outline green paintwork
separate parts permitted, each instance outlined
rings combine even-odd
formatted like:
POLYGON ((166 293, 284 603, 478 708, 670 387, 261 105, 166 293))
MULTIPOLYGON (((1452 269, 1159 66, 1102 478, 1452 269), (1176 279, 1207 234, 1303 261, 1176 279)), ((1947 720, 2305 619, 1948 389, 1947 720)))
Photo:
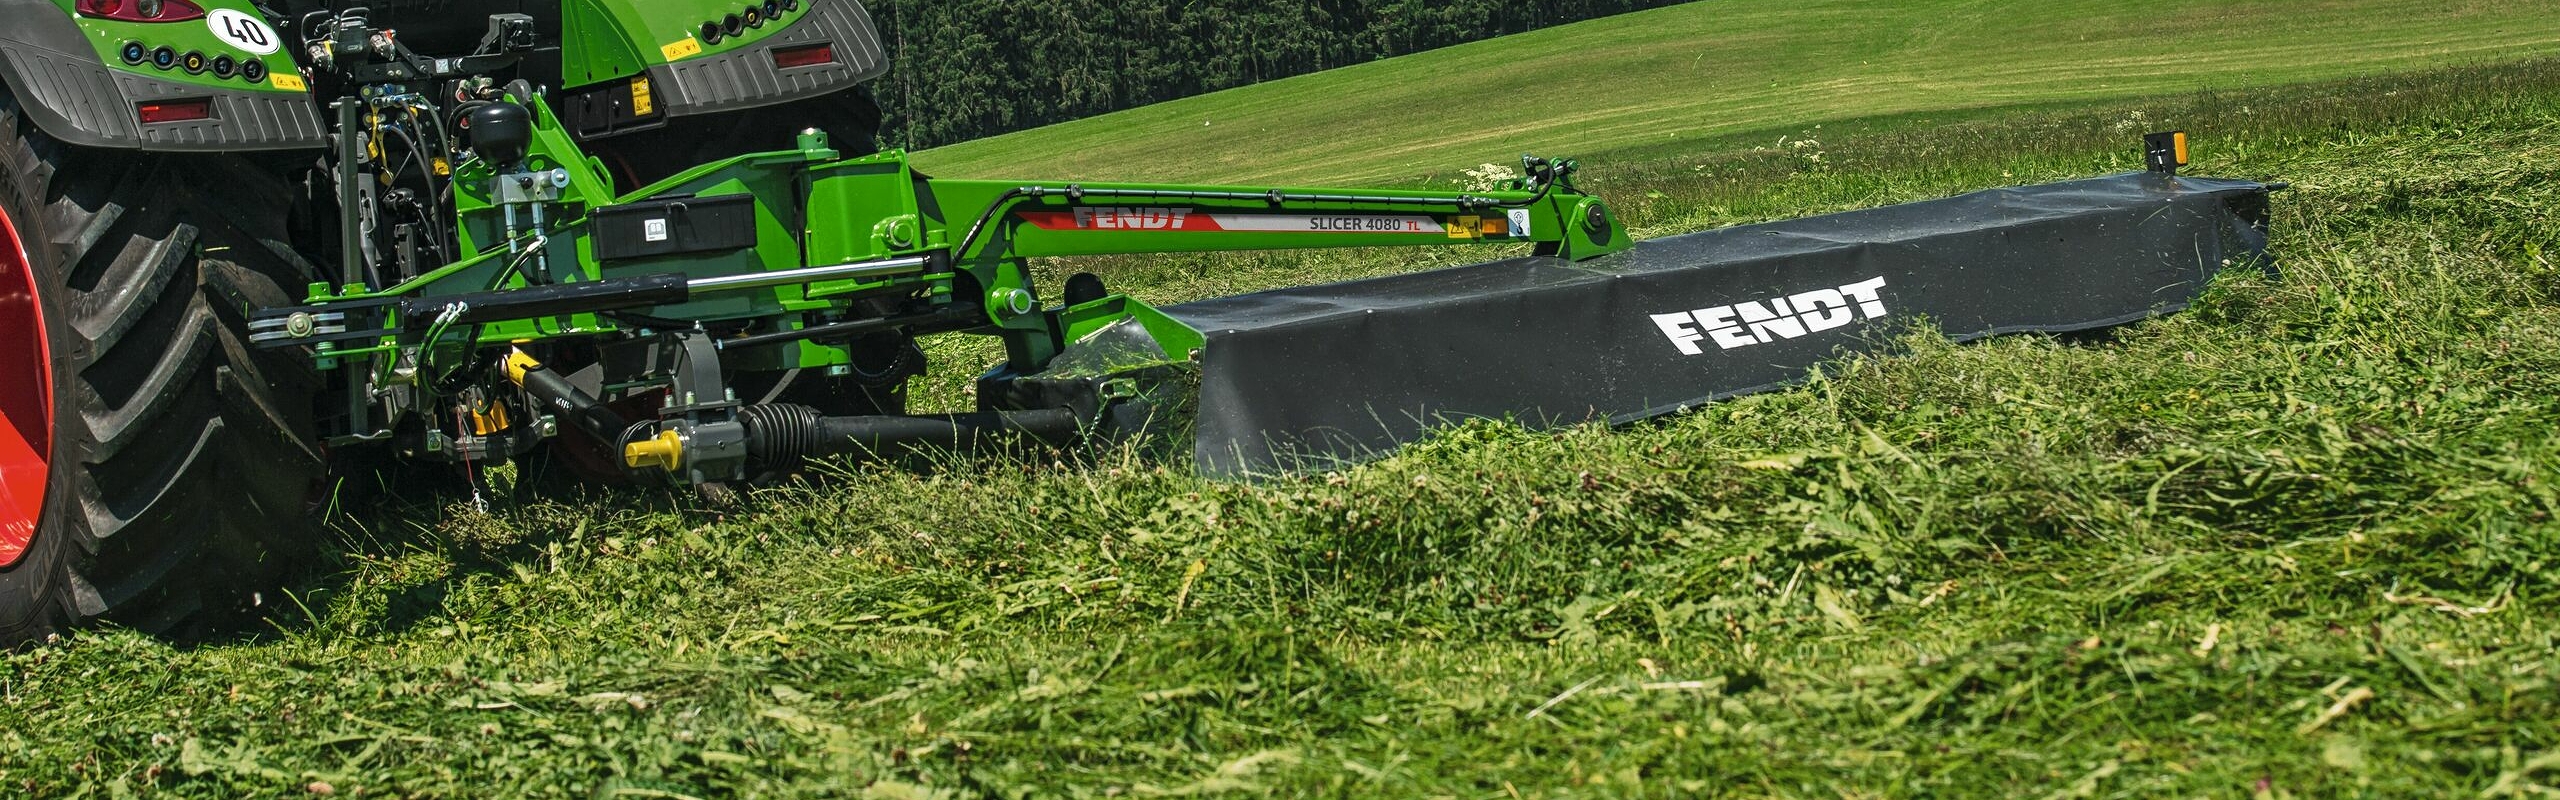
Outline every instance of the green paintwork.
MULTIPOLYGON (((778 18, 715 44, 705 44, 698 35, 701 25, 744 10, 743 0, 562 0, 561 56, 563 88, 581 88, 638 75, 651 67, 678 61, 719 55, 756 44, 799 23, 820 0, 802 0, 778 18)), ((230 45, 214 34, 209 18, 174 22, 126 22, 77 16, 73 0, 52 0, 83 30, 101 61, 111 69, 145 75, 164 81, 210 88, 288 93, 308 92, 295 61, 292 32, 268 28, 280 41, 276 52, 262 56, 230 45), (226 54, 242 62, 255 59, 266 67, 268 78, 253 84, 238 77, 218 78, 209 71, 194 75, 183 69, 124 64, 119 54, 126 42, 140 42, 150 49, 166 45, 179 54, 202 52, 208 61, 226 54)), ((208 13, 221 8, 259 16, 251 0, 196 0, 208 13)))
POLYGON ((563 83, 568 88, 579 88, 639 74, 655 61, 643 54, 655 54, 656 50, 633 38, 633 31, 617 23, 620 17, 598 0, 563 0, 562 49, 563 83))
POLYGON ((54 0, 66 16, 72 18, 109 69, 143 75, 156 80, 211 89, 302 94, 308 91, 293 57, 294 49, 287 33, 270 28, 266 32, 278 37, 275 52, 263 56, 231 45, 213 32, 211 12, 224 9, 259 17, 250 0, 196 0, 209 13, 207 18, 170 22, 129 22, 78 16, 73 0, 54 0), (140 42, 147 48, 170 47, 176 54, 202 53, 207 63, 226 55, 242 63, 254 60, 266 67, 267 77, 256 84, 243 80, 237 72, 230 78, 218 78, 210 69, 194 74, 182 68, 158 69, 149 60, 139 65, 127 65, 119 53, 128 42, 140 42))
MULTIPOLYGON (((682 304, 644 310, 647 317, 700 322, 750 322, 765 332, 862 319, 852 302, 885 293, 918 298, 934 309, 964 309, 981 322, 969 332, 1003 338, 1015 374, 1036 374, 1071 344, 1117 323, 1141 324, 1171 362, 1190 361, 1204 344, 1201 333, 1130 297, 1114 296, 1069 307, 1041 303, 1025 259, 1096 254, 1471 244, 1529 244, 1561 257, 1580 261, 1624 249, 1631 242, 1612 214, 1602 213, 1597 230, 1587 224, 1601 200, 1565 190, 1470 193, 1464 207, 1456 194, 1440 192, 1130 184, 938 180, 918 176, 902 151, 845 159, 819 134, 804 135, 795 150, 744 155, 697 167, 648 187, 617 194, 600 166, 581 152, 548 109, 536 104, 535 139, 525 163, 529 174, 566 173, 540 232, 520 213, 515 244, 542 242, 549 259, 547 282, 563 284, 665 274, 707 278, 925 256, 944 268, 884 277, 834 279, 765 289, 701 294, 682 304), (648 200, 742 195, 754 198, 756 245, 745 249, 603 262, 595 258, 588 214, 599 208, 648 200)), ((314 303, 405 296, 450 296, 530 285, 509 263, 535 270, 532 258, 508 254, 509 235, 491 166, 471 161, 457 168, 455 195, 466 259, 380 292, 315 288, 314 303)), ((407 333, 370 347, 345 346, 322 351, 322 368, 354 364, 381 373, 392 356, 415 352, 428 365, 460 365, 479 347, 616 333, 617 323, 598 314, 486 322, 474 332, 407 333)), ((749 371, 846 364, 843 350, 806 342, 761 353, 732 366, 749 371)))
POLYGON ((1204 347, 1206 342, 1204 334, 1170 317, 1158 309, 1122 295, 1105 298, 1060 311, 1065 340, 1071 345, 1124 320, 1144 326, 1170 361, 1192 361, 1194 353, 1204 347))
POLYGON ((714 44, 703 41, 699 34, 702 25, 745 10, 745 0, 563 0, 563 75, 565 88, 580 88, 640 74, 652 66, 717 55, 748 47, 801 22, 819 0, 800 0, 795 10, 784 10, 777 20, 769 21, 714 44))

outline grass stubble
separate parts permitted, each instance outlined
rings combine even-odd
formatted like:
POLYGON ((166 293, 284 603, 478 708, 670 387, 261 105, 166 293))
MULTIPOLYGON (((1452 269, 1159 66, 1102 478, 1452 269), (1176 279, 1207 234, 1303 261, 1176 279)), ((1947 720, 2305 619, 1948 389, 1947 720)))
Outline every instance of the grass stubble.
MULTIPOLYGON (((184 648, 113 630, 7 658, 0 680, 0 787, 38 796, 1085 797, 1220 794, 1500 798, 1562 796, 2525 797, 2560 793, 2560 663, 2551 611, 2560 579, 2560 295, 2560 64, 2543 60, 2229 95, 2193 95, 1955 120, 1897 119, 1804 133, 1817 147, 1764 144, 1590 158, 1587 183, 1649 235, 2133 168, 2130 142, 2148 127, 2196 131, 2202 174, 2292 180, 2276 207, 2281 278, 2227 274, 2193 310, 2086 343, 2018 336, 1962 347, 1913 331, 1895 356, 1830 364, 1806 386, 1620 430, 1468 424, 1374 464, 1258 483, 1211 482, 1137 457, 956 462, 921 471, 838 465, 819 481, 761 490, 730 509, 630 491, 467 506, 359 509, 342 563, 292 598, 297 612, 257 639, 184 648)), ((1159 302, 1479 259, 1483 251, 1248 254, 1072 261, 1159 302)), ((925 399, 964 402, 950 378, 925 399)), ((941 349, 946 373, 975 354, 941 349)))

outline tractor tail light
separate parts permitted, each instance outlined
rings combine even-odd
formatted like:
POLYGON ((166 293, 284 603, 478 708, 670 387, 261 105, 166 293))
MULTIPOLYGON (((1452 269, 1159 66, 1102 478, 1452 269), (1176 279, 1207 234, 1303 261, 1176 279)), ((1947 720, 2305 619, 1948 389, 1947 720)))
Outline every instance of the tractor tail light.
POLYGON ((213 118, 212 102, 209 98, 184 100, 144 102, 137 104, 137 115, 143 124, 173 123, 205 120, 213 118))
POLYGON ((75 9, 82 16, 128 22, 159 23, 188 21, 206 17, 204 9, 191 0, 76 0, 75 9))
POLYGON ((833 64, 837 61, 830 42, 818 44, 775 49, 772 54, 777 69, 786 69, 833 64))

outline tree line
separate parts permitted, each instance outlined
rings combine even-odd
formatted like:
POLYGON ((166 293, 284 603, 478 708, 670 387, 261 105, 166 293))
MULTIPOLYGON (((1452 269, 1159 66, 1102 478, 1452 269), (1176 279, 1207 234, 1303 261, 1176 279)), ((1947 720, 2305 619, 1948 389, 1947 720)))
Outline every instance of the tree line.
POLYGON ((1314 0, 1294 4, 1252 0, 872 0, 866 4, 892 57, 892 72, 870 86, 886 115, 882 145, 918 149, 1000 134, 1223 89, 1673 3, 1681 0, 1314 0))

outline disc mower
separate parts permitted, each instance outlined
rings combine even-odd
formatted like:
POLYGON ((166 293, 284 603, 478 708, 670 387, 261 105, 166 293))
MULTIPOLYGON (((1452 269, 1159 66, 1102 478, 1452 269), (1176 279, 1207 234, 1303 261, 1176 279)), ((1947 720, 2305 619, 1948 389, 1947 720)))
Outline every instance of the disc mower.
POLYGON ((1493 192, 944 179, 871 145, 880 115, 859 88, 889 64, 869 17, 855 0, 0 0, 0 480, 0 643, 38 639, 94 618, 178 634, 263 603, 256 591, 313 550, 314 511, 346 477, 410 464, 464 476, 537 455, 594 481, 724 488, 789 473, 811 458, 986 447, 1082 448, 1133 442, 1181 455, 1211 474, 1249 476, 1373 456, 1452 418, 1497 417, 1534 425, 1633 420, 1795 380, 1809 367, 1923 318, 1958 337, 2107 326, 2183 307, 2211 274, 2263 251, 2267 185, 2182 177, 2183 137, 2156 140, 2153 171, 1634 243, 1609 205, 1577 188, 1575 161, 1523 158, 1524 176, 1493 192), (1152 308, 1087 273, 1036 286, 1031 258, 1127 253, 1508 244, 1534 255, 1446 270, 1152 308), (927 370, 921 336, 995 336, 1007 355, 976 380, 975 409, 910 414, 905 386, 927 370))

